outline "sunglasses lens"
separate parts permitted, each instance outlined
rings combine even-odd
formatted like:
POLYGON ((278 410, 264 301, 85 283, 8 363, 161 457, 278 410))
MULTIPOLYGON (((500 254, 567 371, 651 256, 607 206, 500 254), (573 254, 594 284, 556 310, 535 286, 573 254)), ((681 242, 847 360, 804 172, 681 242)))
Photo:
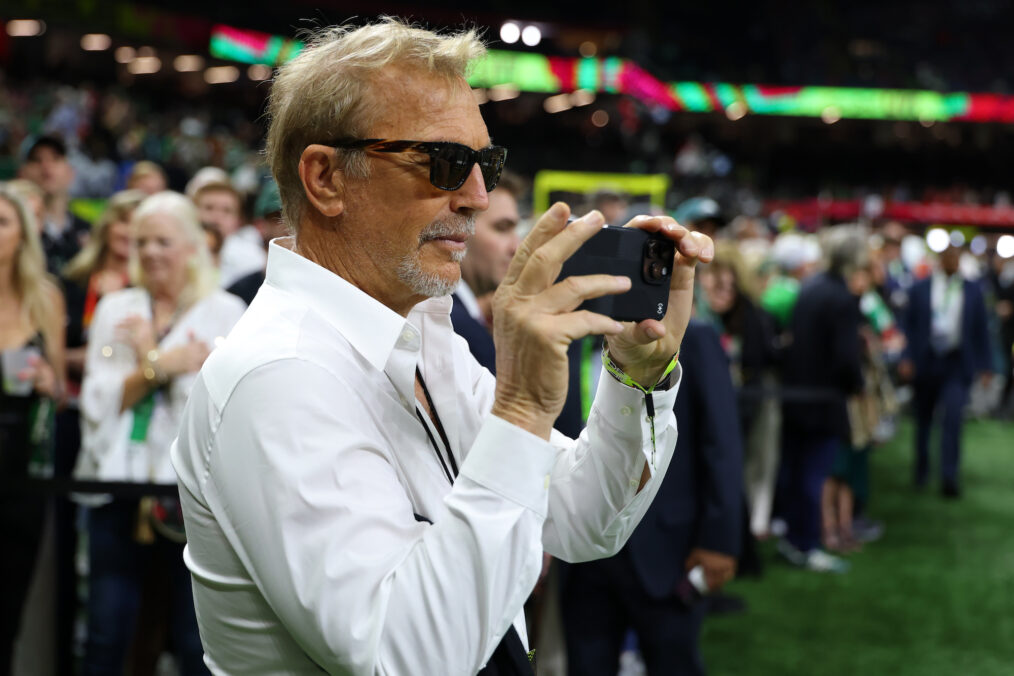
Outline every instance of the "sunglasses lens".
POLYGON ((463 185, 474 162, 470 149, 465 146, 460 146, 456 144, 449 144, 442 147, 432 156, 431 163, 430 180, 434 186, 444 190, 456 190, 463 185))
POLYGON ((502 172, 505 163, 506 153, 506 148, 496 146, 480 151, 479 166, 484 179, 486 191, 491 191, 496 187, 502 172))

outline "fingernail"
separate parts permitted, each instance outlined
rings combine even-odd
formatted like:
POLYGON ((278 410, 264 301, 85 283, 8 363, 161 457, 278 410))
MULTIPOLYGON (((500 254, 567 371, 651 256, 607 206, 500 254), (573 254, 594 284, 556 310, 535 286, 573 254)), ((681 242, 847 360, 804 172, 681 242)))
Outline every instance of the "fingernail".
POLYGON ((713 258, 715 253, 713 245, 708 245, 705 249, 703 253, 703 256, 707 257, 711 257, 713 258))
POLYGON ((631 281, 629 277, 623 276, 614 277, 617 289, 622 290, 628 290, 631 286, 631 281))
POLYGON ((593 225, 601 225, 605 223, 604 216, 598 210, 594 210, 585 215, 585 220, 589 223, 593 225))

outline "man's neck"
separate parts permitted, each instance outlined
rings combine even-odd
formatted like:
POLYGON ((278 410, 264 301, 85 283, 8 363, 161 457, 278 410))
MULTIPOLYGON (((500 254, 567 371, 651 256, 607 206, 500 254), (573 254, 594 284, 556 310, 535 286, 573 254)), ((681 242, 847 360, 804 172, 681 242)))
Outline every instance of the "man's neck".
POLYGON ((337 275, 405 318, 415 305, 424 300, 425 296, 408 293, 390 281, 390 271, 378 271, 372 257, 363 252, 357 251, 356 242, 341 238, 342 230, 325 234, 321 228, 304 223, 295 239, 293 251, 337 275))
POLYGON ((69 198, 64 194, 54 194, 47 196, 45 216, 49 225, 54 227, 61 232, 65 230, 69 224, 70 220, 68 210, 69 198))

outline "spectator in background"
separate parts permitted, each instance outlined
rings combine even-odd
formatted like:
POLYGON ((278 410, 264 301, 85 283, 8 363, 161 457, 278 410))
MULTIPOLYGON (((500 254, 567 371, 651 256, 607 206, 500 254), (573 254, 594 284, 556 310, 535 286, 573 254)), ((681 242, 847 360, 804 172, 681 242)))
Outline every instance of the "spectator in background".
POLYGON ((980 286, 963 278, 959 270, 961 247, 950 246, 940 254, 938 267, 930 277, 915 284, 910 291, 902 328, 908 340, 897 369, 901 379, 913 382, 917 430, 916 434, 915 485, 924 487, 929 479, 929 440, 934 414, 938 406, 942 407, 941 462, 942 493, 945 497, 956 498, 960 496, 959 471, 963 410, 974 378, 978 374, 985 380, 991 378, 990 348, 985 304, 980 286))
POLYGON ((783 402, 783 445, 782 452, 788 532, 787 540, 780 543, 780 551, 792 563, 820 572, 846 572, 847 562, 820 549, 823 489, 840 446, 849 443, 850 431, 846 402, 848 396, 858 392, 862 385, 859 336, 860 322, 859 299, 870 283, 868 246, 863 232, 849 226, 838 226, 828 233, 825 242, 826 269, 803 282, 792 314, 791 327, 792 340, 782 360, 783 384, 789 388, 805 388, 812 391, 783 402))
MULTIPOLYGON (((283 220, 281 200, 277 185, 273 178, 269 178, 262 187, 255 202, 253 213, 254 218, 252 226, 258 231, 265 251, 272 239, 284 236, 289 232, 283 220)), ((252 272, 233 283, 227 290, 240 298, 248 305, 252 302, 257 292, 265 280, 265 269, 260 269, 252 272)))
POLYGON ((466 339, 471 352, 478 362, 495 375, 496 371, 494 347, 492 333, 492 295, 504 277, 520 241, 516 230, 520 219, 518 203, 524 189, 519 177, 509 172, 503 172, 496 191, 490 192, 488 208, 476 216, 475 232, 469 241, 467 253, 461 264, 461 279, 452 296, 451 320, 455 331, 466 339))
POLYGON ((25 205, 33 216, 37 231, 41 236, 41 227, 45 220, 45 193, 37 184, 25 179, 14 179, 3 184, 5 189, 17 197, 21 198, 25 205))
POLYGON ((221 248, 218 255, 220 275, 219 282, 222 288, 227 288, 244 276, 263 269, 266 264, 266 255, 261 234, 252 226, 243 226, 243 197, 229 182, 209 182, 198 188, 193 198, 194 203, 197 207, 201 224, 215 228, 222 238, 221 248))
POLYGON ((602 189, 594 194, 592 200, 591 208, 600 211, 603 215, 607 224, 620 225, 624 223, 628 220, 626 217, 630 204, 626 195, 620 192, 610 189, 602 189))
MULTIPOLYGON (((81 401, 83 443, 75 474, 81 479, 172 484, 176 479, 168 456, 194 377, 218 339, 227 334, 244 310, 241 301, 217 289, 196 212, 190 201, 178 193, 164 192, 145 199, 134 212, 132 222, 136 244, 136 257, 131 266, 136 287, 109 293, 98 303, 90 331, 81 401)), ((148 571, 163 565, 168 572, 171 644, 177 656, 181 674, 207 674, 196 623, 189 576, 182 560, 183 536, 178 499, 107 498, 88 512, 89 567, 88 630, 82 674, 122 674, 138 617, 142 585, 148 571)))
POLYGON ((705 673, 697 645, 706 606, 689 586, 688 572, 699 565, 709 592, 717 591, 734 576, 741 541, 742 445, 738 427, 728 423, 736 418, 737 404, 726 358, 713 327, 693 319, 688 325, 679 354, 684 376, 674 409, 680 431, 673 460, 654 501, 625 547, 615 557, 569 566, 561 581, 561 599, 570 673, 579 676, 616 676, 622 644, 628 628, 633 628, 649 675, 693 675, 705 673))
POLYGON ((745 466, 743 470, 753 536, 766 536, 769 530, 780 452, 781 412, 777 398, 763 395, 763 389, 776 387, 775 362, 775 334, 772 319, 755 303, 756 287, 754 277, 745 266, 736 244, 720 240, 716 245, 716 256, 711 265, 701 270, 699 278, 707 311, 698 313, 709 317, 719 333, 722 347, 728 356, 734 385, 742 390, 738 408, 740 429, 745 446, 745 466))
POLYGON ((42 243, 49 272, 57 272, 79 251, 87 239, 90 229, 89 224, 69 211, 69 189, 74 179, 74 171, 67 158, 67 150, 63 141, 53 136, 42 136, 31 143, 20 170, 20 176, 38 185, 45 194, 45 217, 41 227, 42 243))
POLYGON ((704 234, 714 239, 719 228, 728 222, 719 205, 715 200, 708 197, 699 196, 691 198, 680 204, 672 215, 678 222, 687 227, 704 234))
POLYGON ((167 189, 168 181, 165 173, 161 167, 153 161, 138 161, 132 168, 126 180, 126 189, 131 190, 138 190, 147 195, 152 195, 167 189))
POLYGON ((62 398, 64 309, 59 290, 47 274, 34 216, 21 200, 8 191, 0 189, 0 349, 3 357, 0 364, 0 528, 4 534, 4 553, 0 560, 0 578, 3 589, 0 599, 0 675, 10 674, 13 642, 17 636, 23 605, 32 576, 43 528, 45 502, 44 495, 10 490, 19 479, 48 474, 48 451, 54 402, 62 398))

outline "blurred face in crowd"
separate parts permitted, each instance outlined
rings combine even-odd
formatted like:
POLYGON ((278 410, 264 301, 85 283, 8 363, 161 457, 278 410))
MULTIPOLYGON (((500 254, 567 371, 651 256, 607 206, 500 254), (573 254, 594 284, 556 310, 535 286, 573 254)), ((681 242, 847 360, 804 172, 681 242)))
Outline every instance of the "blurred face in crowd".
POLYGON ((74 178, 74 171, 66 157, 57 152, 54 148, 43 145, 33 150, 21 168, 21 176, 35 183, 46 193, 47 197, 65 195, 74 178))
POLYGON ((0 264, 7 265, 12 264, 17 254, 22 238, 21 230, 22 226, 15 206, 6 199, 0 197, 0 264))
POLYGON ((106 243, 109 253, 117 258, 124 259, 129 257, 132 240, 131 228, 129 223, 130 217, 130 213, 126 212, 122 218, 117 218, 108 224, 106 232, 106 243))
MULTIPOLYGON (((401 313, 424 298, 449 294, 459 281, 468 238, 474 233, 476 215, 488 207, 488 196, 478 164, 474 164, 464 184, 454 192, 437 188, 429 182, 429 157, 423 154, 405 153, 392 154, 368 153, 369 178, 343 181, 342 222, 336 227, 337 243, 350 259, 342 264, 350 280, 401 313)), ((414 69, 395 67, 379 72, 371 84, 371 102, 379 114, 372 121, 364 136, 374 138, 457 142, 477 150, 489 146, 491 141, 472 93, 464 79, 449 81, 414 69)))
POLYGON ((711 310, 718 314, 723 314, 731 310, 735 302, 737 293, 735 272, 729 266, 714 265, 703 268, 700 274, 700 281, 711 310))
POLYGON ((861 297, 869 290, 872 284, 873 278, 872 272, 869 266, 855 270, 850 274, 847 280, 847 284, 851 293, 856 296, 861 297))
POLYGON ((146 172, 132 179, 127 186, 130 189, 137 189, 149 195, 152 195, 167 189, 165 178, 159 172, 146 172))
POLYGON ((139 260, 149 291, 165 290, 177 292, 185 286, 187 261, 195 252, 195 247, 186 237, 181 226, 172 216, 162 213, 154 213, 137 223, 134 232, 139 260))
POLYGON ((288 232, 283 220, 282 213, 279 211, 255 219, 253 224, 260 233, 264 242, 265 246, 273 239, 286 236, 288 232))
POLYGON ((941 270, 948 276, 952 275, 958 272, 960 263, 961 249, 957 247, 950 246, 941 253, 939 257, 940 265, 941 270))
POLYGON ((200 221, 205 224, 215 226, 224 238, 229 236, 236 232, 241 226, 241 206, 237 195, 230 190, 221 190, 209 189, 199 192, 195 199, 200 221))
POLYGON ((475 234, 468 246, 468 252, 461 264, 461 274, 473 292, 478 295, 494 291, 506 275, 510 263, 518 247, 520 240, 517 234, 517 226, 520 219, 517 202, 513 194, 505 190, 496 190, 489 194, 489 208, 477 217, 475 224, 475 234))

